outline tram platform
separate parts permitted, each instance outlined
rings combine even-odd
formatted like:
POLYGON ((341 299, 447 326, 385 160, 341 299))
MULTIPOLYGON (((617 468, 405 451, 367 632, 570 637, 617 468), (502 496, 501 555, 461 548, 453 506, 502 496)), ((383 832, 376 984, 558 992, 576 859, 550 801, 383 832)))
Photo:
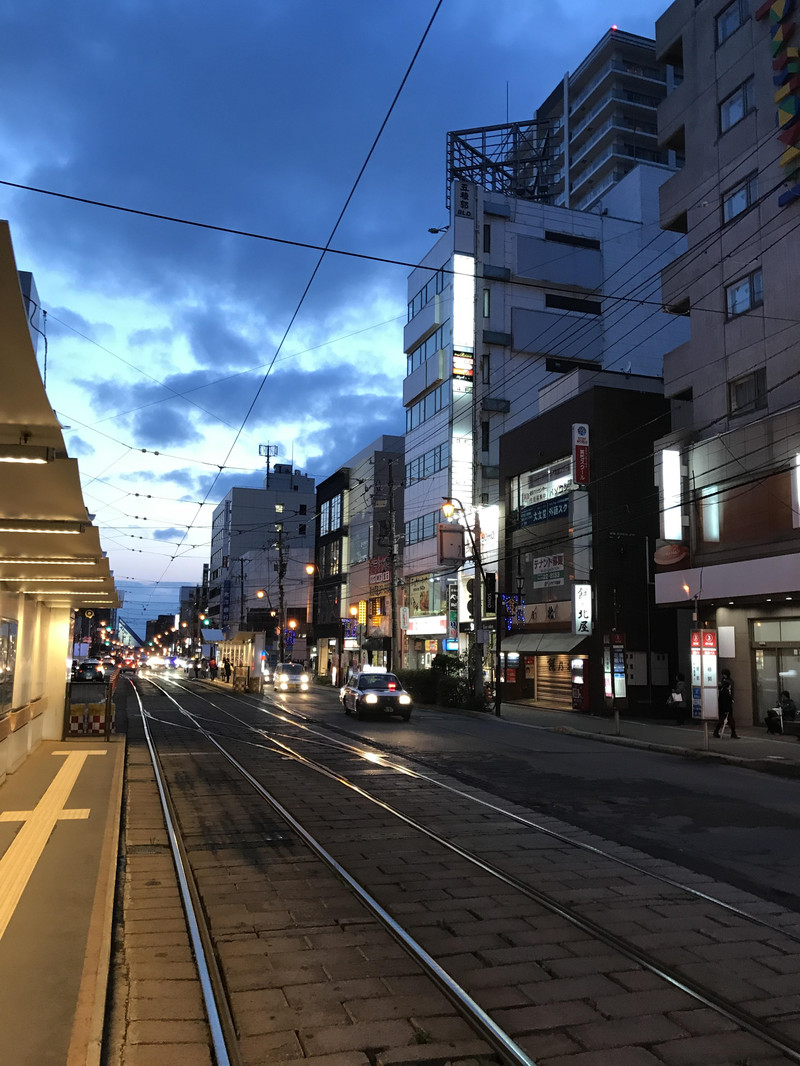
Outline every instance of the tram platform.
MULTIPOLYGON (((118 725, 134 735, 117 734, 107 743, 102 737, 43 742, 0 787, 0 979, 5 993, 0 998, 0 1062, 8 1066, 98 1066, 108 1033, 107 993, 121 828, 138 839, 144 876, 152 878, 152 863, 170 864, 165 842, 140 828, 144 767, 122 813, 125 748, 138 744, 138 726, 122 715, 118 725)), ((762 727, 738 726, 740 739, 705 737, 701 724, 621 718, 618 732, 613 717, 551 709, 534 703, 502 703, 502 722, 687 757, 712 760, 785 776, 800 777, 800 744, 794 736, 771 736, 762 727)), ((200 1031, 192 1048, 193 1064, 205 1061, 200 1031)), ((124 1062, 150 1063, 144 1043, 124 1062)), ((455 710, 450 713, 486 718, 490 715, 455 710)), ((156 816, 148 807, 148 827, 156 816)), ((162 965, 175 968, 171 955, 162 965)))
POLYGON ((99 1062, 109 967, 125 749, 124 737, 116 736, 107 742, 101 737, 82 737, 61 742, 43 741, 14 773, 8 775, 0 788, 0 986, 0 1061, 7 1066, 76 1066, 99 1062))

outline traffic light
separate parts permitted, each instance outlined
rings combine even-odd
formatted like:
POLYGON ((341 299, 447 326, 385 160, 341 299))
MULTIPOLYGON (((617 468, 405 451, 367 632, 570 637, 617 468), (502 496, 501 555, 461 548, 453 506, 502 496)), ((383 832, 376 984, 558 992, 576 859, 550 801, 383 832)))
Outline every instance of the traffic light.
POLYGON ((486 613, 491 614, 496 613, 496 583, 497 575, 493 572, 485 574, 485 601, 486 613))
POLYGON ((468 598, 467 603, 467 611, 470 617, 474 617, 474 610, 475 578, 469 578, 466 582, 466 586, 468 598))

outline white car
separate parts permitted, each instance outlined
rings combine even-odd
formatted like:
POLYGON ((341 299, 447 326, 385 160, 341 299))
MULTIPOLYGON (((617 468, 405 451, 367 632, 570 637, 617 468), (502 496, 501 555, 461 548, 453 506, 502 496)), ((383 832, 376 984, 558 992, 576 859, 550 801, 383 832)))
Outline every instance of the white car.
POLYGON ((308 692, 310 679, 302 664, 289 662, 276 665, 273 676, 273 686, 276 691, 300 690, 304 692, 308 692))

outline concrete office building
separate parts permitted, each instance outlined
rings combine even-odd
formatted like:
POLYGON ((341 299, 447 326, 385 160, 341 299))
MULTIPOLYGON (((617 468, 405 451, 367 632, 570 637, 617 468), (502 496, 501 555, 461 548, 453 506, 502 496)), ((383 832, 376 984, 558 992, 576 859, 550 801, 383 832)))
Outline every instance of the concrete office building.
POLYGON ((683 68, 684 80, 660 106, 660 144, 685 154, 685 166, 660 189, 662 226, 688 235, 688 250, 663 272, 663 302, 690 322, 691 338, 664 357, 665 394, 673 401, 673 432, 660 442, 656 475, 661 491, 663 558, 678 560, 655 576, 658 603, 683 607, 682 638, 687 657, 693 607, 696 603, 700 625, 718 630, 719 666, 731 668, 736 688, 736 710, 742 721, 759 720, 785 687, 796 698, 800 691, 800 368, 797 332, 798 267, 796 233, 800 215, 798 94, 793 87, 800 70, 796 56, 800 38, 789 17, 790 6, 766 4, 754 11, 744 0, 734 0, 723 7, 676 0, 657 22, 657 49, 661 60, 683 68))
MULTIPOLYGON (((464 506, 461 520, 472 528, 479 509, 482 561, 487 572, 498 570, 499 443, 501 436, 540 414, 540 391, 547 389, 547 408, 570 398, 581 379, 574 371, 613 371, 660 378, 663 354, 689 336, 686 321, 661 311, 659 273, 684 246, 682 236, 659 230, 658 187, 672 171, 665 162, 641 162, 625 173, 618 169, 590 212, 555 205, 566 198, 552 130, 560 122, 556 113, 536 121, 449 134, 449 225, 408 282, 408 321, 403 339, 408 362, 403 397, 407 413, 405 523, 406 602, 409 608, 409 666, 426 666, 438 651, 465 651, 469 642, 466 583, 473 576, 469 567, 458 572, 438 560, 437 533, 443 498, 454 497, 464 506), (460 605, 457 620, 451 615, 455 584, 460 605)), ((583 99, 590 90, 617 101, 618 41, 630 35, 608 34, 581 68, 583 79, 568 85, 583 99)), ((655 68, 644 76, 666 92, 666 74, 655 78, 655 68)), ((563 154, 572 134, 565 122, 560 133, 563 154)), ((645 42, 651 63, 655 65, 652 42, 645 42)), ((616 111, 607 116, 613 130, 616 111)))
POLYGON ((255 668, 256 644, 262 651, 266 643, 275 661, 280 657, 276 629, 290 617, 306 625, 308 599, 308 579, 304 569, 313 556, 314 536, 315 480, 286 464, 277 464, 266 473, 264 489, 233 488, 214 510, 208 595, 208 610, 212 628, 222 630, 225 640, 219 649, 239 665, 255 668), (235 649, 227 643, 237 641, 235 649))
POLYGON ((399 662, 401 637, 397 613, 403 597, 397 590, 402 574, 403 488, 403 437, 384 435, 374 440, 317 487, 316 553, 313 580, 313 626, 317 672, 336 678, 362 662, 390 668, 399 662))

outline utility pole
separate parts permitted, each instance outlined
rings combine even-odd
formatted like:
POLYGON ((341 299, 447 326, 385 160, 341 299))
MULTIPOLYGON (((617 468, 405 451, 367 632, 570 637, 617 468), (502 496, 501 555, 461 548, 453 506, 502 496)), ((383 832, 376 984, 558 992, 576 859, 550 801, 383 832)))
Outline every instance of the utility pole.
POLYGON ((481 555, 481 532, 479 512, 476 507, 475 514, 473 545, 475 576, 475 588, 473 613, 475 632, 475 656, 473 681, 475 697, 481 698, 484 692, 483 669, 483 646, 482 641, 483 633, 482 604, 484 589, 484 578, 481 555))
POLYGON ((243 631, 245 627, 245 591, 244 568, 244 559, 240 557, 240 623, 239 628, 243 631))
POLYGON ((393 464, 391 460, 388 465, 389 470, 388 481, 389 494, 388 498, 390 523, 389 567, 390 579, 391 644, 391 655, 390 668, 395 674, 401 665, 399 641, 399 624, 397 603, 396 552, 397 545, 395 515, 395 503, 393 473, 393 464))
POLYGON ((278 553, 278 568, 279 614, 280 638, 279 660, 282 665, 285 661, 285 630, 286 626, 285 609, 284 578, 286 574, 287 565, 284 553, 283 527, 281 523, 278 527, 278 539, 277 543, 278 553))

